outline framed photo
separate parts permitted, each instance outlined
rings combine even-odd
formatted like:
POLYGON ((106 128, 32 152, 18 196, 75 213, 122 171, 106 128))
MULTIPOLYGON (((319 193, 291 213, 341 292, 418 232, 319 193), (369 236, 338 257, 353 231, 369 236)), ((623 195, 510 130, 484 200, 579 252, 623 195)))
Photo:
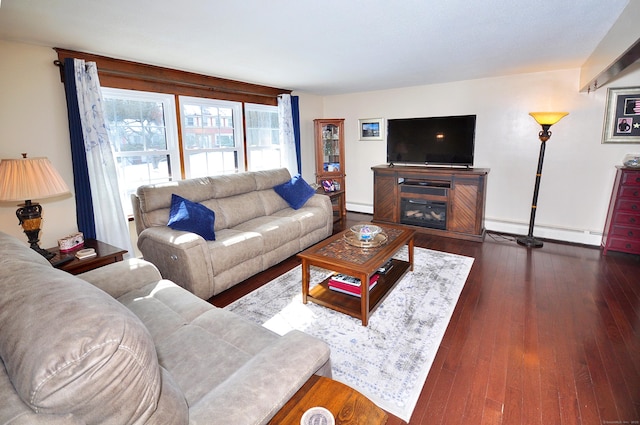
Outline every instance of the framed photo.
POLYGON ((378 118, 374 119, 358 119, 358 132, 360 140, 384 140, 384 118, 378 118))
POLYGON ((609 88, 607 92, 607 98, 605 118, 605 124, 603 132, 603 139, 602 143, 640 143, 640 87, 627 87, 625 88, 609 88))

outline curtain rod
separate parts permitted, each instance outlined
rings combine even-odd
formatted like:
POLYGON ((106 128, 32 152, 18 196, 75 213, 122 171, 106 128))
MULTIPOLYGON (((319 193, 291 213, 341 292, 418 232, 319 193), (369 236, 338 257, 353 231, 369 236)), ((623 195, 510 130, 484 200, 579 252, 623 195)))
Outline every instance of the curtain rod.
MULTIPOLYGON (((109 69, 98 69, 98 72, 107 75, 125 77, 132 79, 151 82, 171 84, 177 86, 195 88, 212 92, 256 96, 268 98, 272 98, 275 96, 268 94, 258 93, 251 91, 242 90, 217 87, 205 84, 181 81, 173 79, 156 77, 147 75, 142 76, 138 74, 128 72, 109 69)), ((60 69, 61 82, 64 82, 64 63, 59 60, 54 60, 52 63, 60 69)), ((290 94, 289 90, 283 90, 284 94, 290 94)))

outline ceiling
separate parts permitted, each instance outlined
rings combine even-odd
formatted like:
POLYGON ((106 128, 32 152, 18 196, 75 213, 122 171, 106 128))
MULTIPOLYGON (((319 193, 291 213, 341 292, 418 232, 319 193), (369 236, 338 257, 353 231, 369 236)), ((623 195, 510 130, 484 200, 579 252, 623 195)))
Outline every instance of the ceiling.
POLYGON ((422 85, 523 73, 578 68, 584 63, 623 11, 629 0, 478 0, 406 0, 399 2, 384 0, 193 0, 185 2, 169 0, 0 0, 0 39, 81 51, 226 78, 322 95, 328 95, 422 85))

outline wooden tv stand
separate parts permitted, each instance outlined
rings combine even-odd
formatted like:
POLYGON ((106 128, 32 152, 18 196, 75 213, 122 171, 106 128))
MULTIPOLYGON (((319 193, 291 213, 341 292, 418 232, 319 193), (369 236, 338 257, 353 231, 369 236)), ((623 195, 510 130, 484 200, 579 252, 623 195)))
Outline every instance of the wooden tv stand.
POLYGON ((416 166, 391 166, 386 164, 372 167, 374 174, 374 207, 373 222, 390 223, 406 225, 419 232, 467 240, 483 241, 485 233, 484 216, 486 193, 486 182, 489 169, 479 168, 455 168, 416 166))

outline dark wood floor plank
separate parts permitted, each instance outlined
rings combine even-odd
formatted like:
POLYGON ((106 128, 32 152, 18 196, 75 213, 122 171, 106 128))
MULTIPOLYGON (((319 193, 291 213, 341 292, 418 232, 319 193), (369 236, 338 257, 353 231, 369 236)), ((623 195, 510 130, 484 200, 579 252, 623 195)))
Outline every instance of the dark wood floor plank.
POLYGON ((540 367, 541 424, 562 424, 560 405, 560 394, 558 390, 558 377, 559 373, 555 347, 565 341, 558 341, 555 330, 560 326, 557 322, 559 303, 553 267, 546 265, 540 273, 541 277, 537 283, 536 300, 536 307, 538 314, 538 347, 540 367))
MULTIPOLYGON (((488 424, 510 425, 516 424, 601 425, 607 421, 633 422, 640 420, 640 256, 611 252, 605 257, 598 248, 546 241, 541 249, 528 249, 518 245, 512 236, 488 233, 484 243, 419 234, 416 238, 416 246, 473 257, 474 263, 420 396, 409 425, 463 424, 467 425, 488 424)), ((296 256, 211 299, 213 305, 224 306, 299 264, 296 256)), ((346 226, 370 220, 371 216, 349 212, 346 226)), ((391 415, 387 425, 408 425, 403 421, 391 415)))
POLYGON ((563 424, 596 424, 601 423, 601 419, 594 387, 589 370, 583 347, 583 341, 589 335, 590 325, 593 321, 594 313, 593 305, 588 295, 592 289, 592 282, 575 273, 582 270, 584 265, 581 261, 577 264, 574 255, 564 246, 558 246, 554 255, 550 260, 554 268, 556 287, 556 306, 557 332, 555 346, 558 360, 559 392, 560 410, 563 424))

